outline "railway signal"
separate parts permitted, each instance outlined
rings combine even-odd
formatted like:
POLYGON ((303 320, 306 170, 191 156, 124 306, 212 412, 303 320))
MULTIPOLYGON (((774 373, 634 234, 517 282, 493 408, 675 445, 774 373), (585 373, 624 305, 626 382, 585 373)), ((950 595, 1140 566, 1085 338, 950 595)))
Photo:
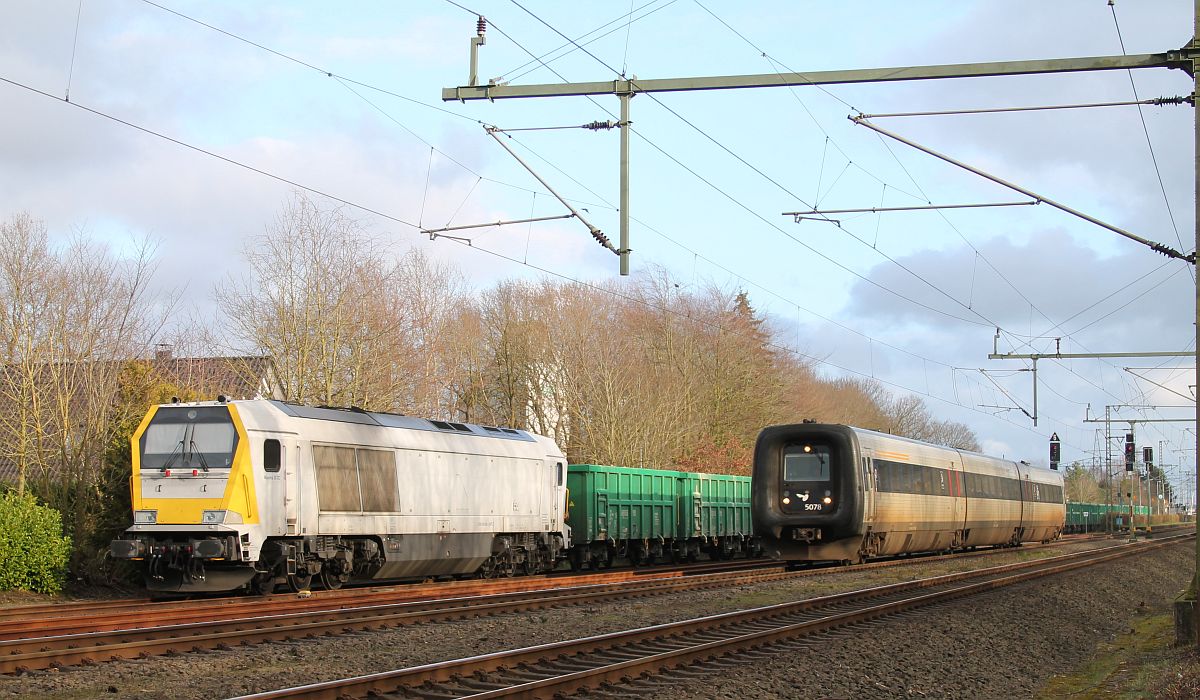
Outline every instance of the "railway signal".
POLYGON ((1125 471, 1130 472, 1134 471, 1135 453, 1134 437, 1132 433, 1127 433, 1125 439, 1125 471))
POLYGON ((1060 462, 1060 441, 1056 433, 1053 433, 1050 439, 1050 469, 1057 470, 1060 462))
POLYGON ((1148 471, 1153 465, 1154 460, 1153 453, 1153 446, 1143 446, 1143 461, 1148 471))

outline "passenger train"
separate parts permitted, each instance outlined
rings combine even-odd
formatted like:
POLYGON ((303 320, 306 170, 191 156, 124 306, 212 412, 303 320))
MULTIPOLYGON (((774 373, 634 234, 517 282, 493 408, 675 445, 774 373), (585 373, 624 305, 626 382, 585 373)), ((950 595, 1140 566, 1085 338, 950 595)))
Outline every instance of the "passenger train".
POLYGON ((782 560, 860 562, 872 556, 973 548, 980 546, 1007 546, 1058 539, 1064 528, 1066 510, 1062 475, 1058 471, 843 425, 805 423, 767 427, 760 433, 755 448, 752 479, 752 513, 756 534, 769 555, 782 560))
POLYGON ((547 571, 557 564, 571 541, 565 520, 567 460, 553 440, 521 430, 424 419, 386 413, 298 405, 271 400, 219 401, 152 407, 133 436, 132 498, 135 524, 109 546, 113 557, 144 562, 147 586, 152 595, 255 590, 266 593, 283 584, 299 592, 316 580, 331 590, 348 581, 460 575, 501 575, 547 571))

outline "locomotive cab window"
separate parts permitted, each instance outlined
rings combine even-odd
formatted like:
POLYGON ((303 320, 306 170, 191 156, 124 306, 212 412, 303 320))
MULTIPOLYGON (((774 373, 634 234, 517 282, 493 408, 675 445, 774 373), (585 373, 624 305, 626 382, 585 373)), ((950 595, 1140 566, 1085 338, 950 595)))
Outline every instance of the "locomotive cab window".
POLYGON ((224 406, 162 407, 155 414, 141 438, 139 447, 142 470, 157 469, 164 471, 173 468, 188 469, 199 468, 205 470, 230 468, 236 448, 238 437, 228 408, 224 406))
POLYGON ((263 445, 263 457, 264 471, 269 472, 279 472, 281 468, 282 455, 280 442, 276 439, 265 439, 263 445))
POLYGON ((817 445, 793 445, 785 448, 783 455, 783 481, 788 482, 798 482, 829 481, 831 472, 831 455, 830 450, 827 446, 817 445))

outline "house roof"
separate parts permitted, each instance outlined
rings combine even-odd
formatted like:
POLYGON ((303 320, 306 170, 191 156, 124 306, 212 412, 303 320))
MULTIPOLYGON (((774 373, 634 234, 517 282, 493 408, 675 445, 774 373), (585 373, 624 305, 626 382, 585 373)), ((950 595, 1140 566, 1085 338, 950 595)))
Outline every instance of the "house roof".
MULTIPOLYGON (((275 398, 272 377, 272 364, 270 358, 261 356, 199 357, 177 358, 168 350, 158 349, 153 359, 143 360, 150 364, 158 380, 174 385, 202 400, 213 400, 220 394, 233 399, 252 398, 259 396, 275 398)), ((16 484, 18 477, 17 463, 9 455, 4 454, 4 445, 0 443, 0 483, 16 484)), ((15 407, 7 401, 0 401, 0 422, 15 414, 15 407)), ((9 369, 0 367, 0 373, 9 369)), ((114 403, 118 397, 112 396, 114 403)))

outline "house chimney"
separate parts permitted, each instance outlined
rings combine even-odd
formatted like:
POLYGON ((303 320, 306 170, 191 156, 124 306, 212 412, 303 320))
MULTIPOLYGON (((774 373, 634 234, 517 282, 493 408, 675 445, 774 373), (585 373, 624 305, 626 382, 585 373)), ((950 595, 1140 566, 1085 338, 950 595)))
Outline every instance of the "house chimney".
POLYGON ((155 361, 161 362, 171 360, 172 358, 172 351, 173 345, 169 343, 159 343, 155 345, 155 361))

